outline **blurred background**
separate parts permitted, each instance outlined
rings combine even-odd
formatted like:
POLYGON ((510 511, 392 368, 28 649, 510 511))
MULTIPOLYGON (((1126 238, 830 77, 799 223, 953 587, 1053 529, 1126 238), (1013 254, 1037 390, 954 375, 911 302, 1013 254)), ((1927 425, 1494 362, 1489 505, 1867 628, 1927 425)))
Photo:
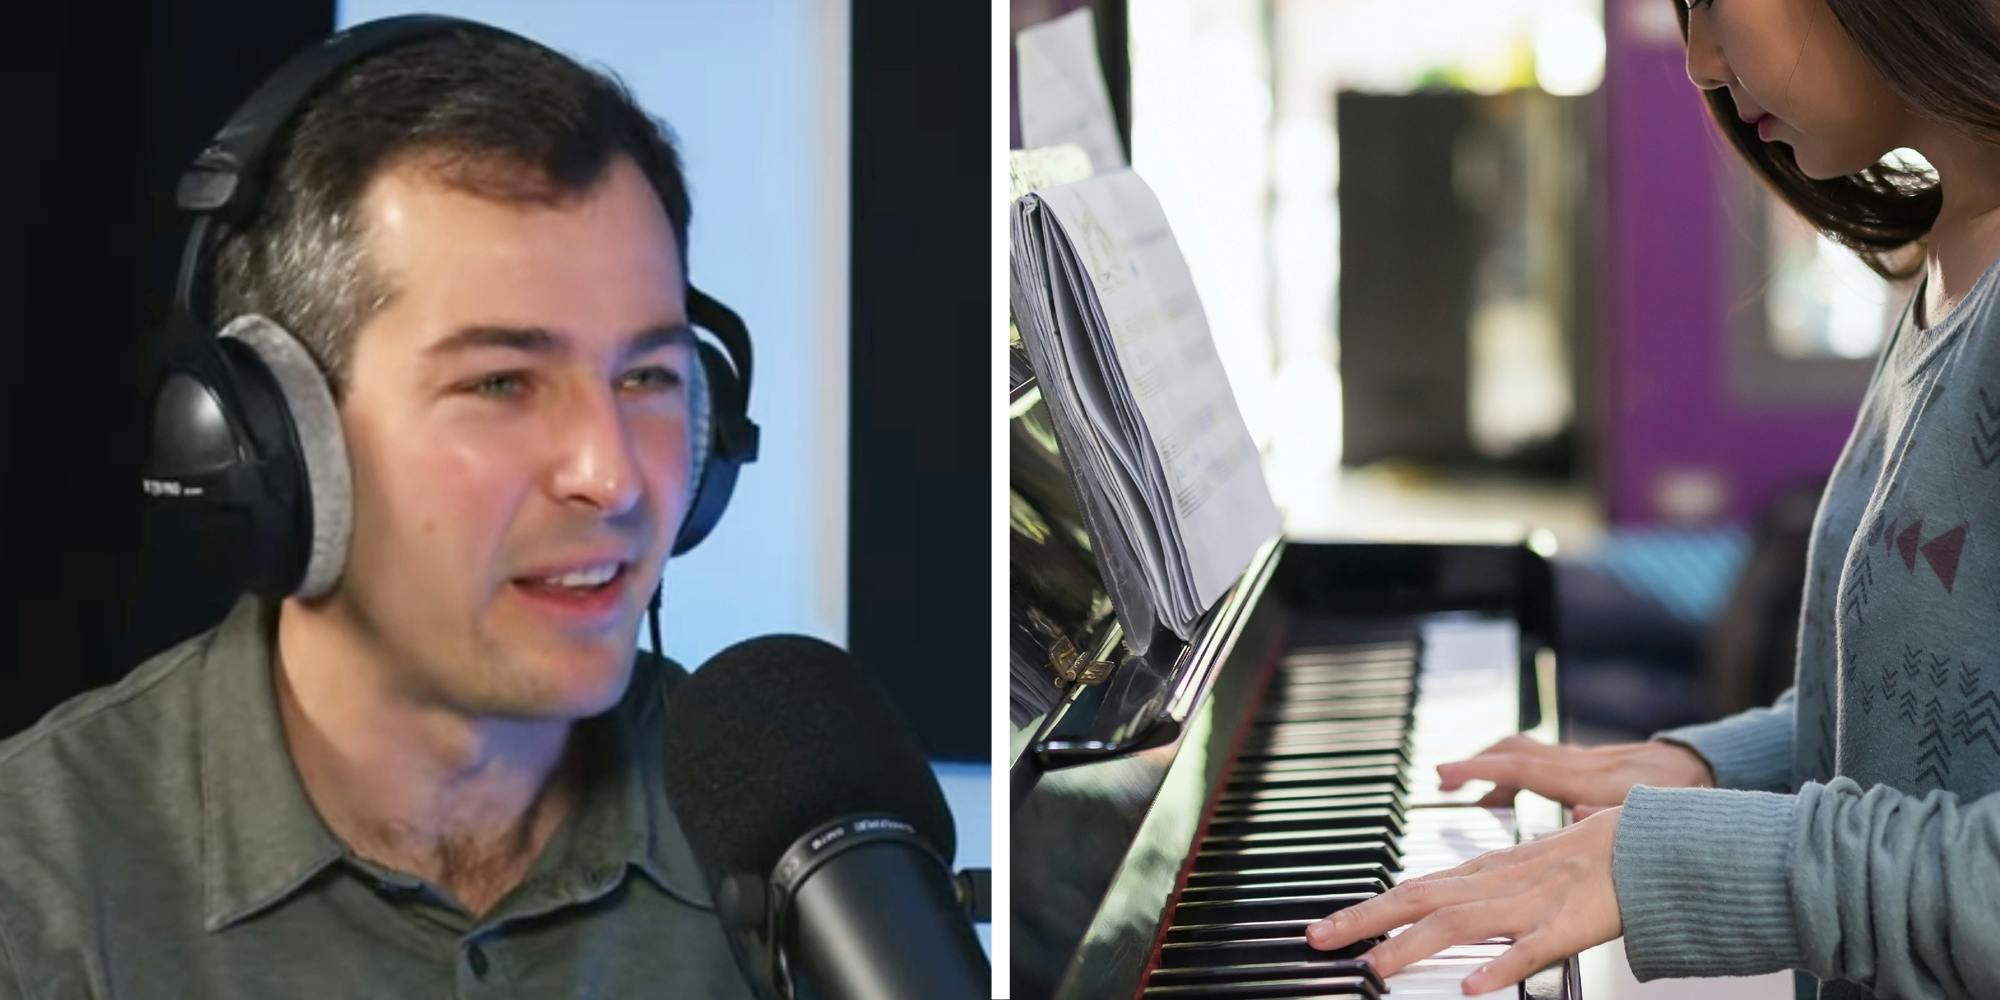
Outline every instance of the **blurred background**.
POLYGON ((236 570, 225 547, 151 518, 137 488, 156 335, 187 225, 171 204, 176 176, 253 87, 291 54, 343 25, 418 9, 479 19, 525 34, 622 77, 642 105, 676 131, 692 189, 691 278, 744 316, 758 351, 752 415, 763 427, 761 459, 743 472, 728 514, 702 547, 668 567, 664 651, 692 669, 727 644, 762 633, 803 632, 841 644, 886 682, 934 757, 959 821, 959 865, 989 864, 989 485, 991 74, 991 11, 951 4, 814 2, 448 0, 444 2, 161 0, 122 12, 38 4, 17 23, 3 88, 14 150, 2 165, 8 190, 6 333, 0 342, 0 552, 17 572, 0 626, 0 738, 24 727, 62 699, 115 680, 148 656, 217 622, 236 594, 236 570))
MULTIPOLYGON (((1872 362, 1911 289, 1891 287, 1768 198, 1716 133, 1690 81, 1671 0, 1010 0, 1014 33, 1087 8, 1122 151, 1159 197, 1195 279, 1221 356, 1292 537, 1445 540, 1534 531, 1555 542, 1564 724, 1580 742, 1625 740, 1767 702, 1791 682, 1807 531, 1822 485, 1849 433, 1872 362)), ((1789 996, 1788 976, 1717 987, 1716 996, 1789 996)), ((1625 996, 1659 995, 1670 983, 1644 990, 1625 976, 1625 996)), ((1014 95, 1013 146, 1022 146, 1019 94, 1014 95)))

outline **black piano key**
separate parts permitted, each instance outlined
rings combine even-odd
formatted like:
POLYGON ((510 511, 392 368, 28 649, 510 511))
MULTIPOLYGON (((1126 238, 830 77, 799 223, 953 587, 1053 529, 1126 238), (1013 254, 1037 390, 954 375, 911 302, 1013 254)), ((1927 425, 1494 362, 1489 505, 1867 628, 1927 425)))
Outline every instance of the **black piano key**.
POLYGON ((1291 698, 1323 692, 1362 696, 1411 696, 1419 689, 1414 677, 1366 677, 1350 678, 1305 676, 1297 673, 1281 672, 1273 676, 1266 693, 1267 700, 1291 698))
POLYGON ((1353 753, 1399 753, 1407 758, 1412 750, 1413 738, 1407 726, 1398 723, 1388 728, 1364 732, 1325 732, 1321 733, 1278 731, 1255 734, 1244 742, 1239 752, 1243 756, 1254 758, 1261 756, 1320 753, 1330 754, 1353 753))
POLYGON ((1412 669, 1412 659, 1407 657, 1384 657, 1339 659, 1289 656, 1283 656, 1277 661, 1280 674, 1296 672, 1324 671, 1328 672, 1349 671, 1383 671, 1397 668, 1412 669))
POLYGON ((1253 717, 1256 723, 1310 722, 1364 720, 1403 720, 1410 716, 1410 704, 1404 699, 1356 699, 1343 701, 1330 701, 1272 705, 1262 709, 1253 717))
POLYGON ((1350 997, 1378 1000, 1382 993, 1367 980, 1351 976, 1279 980, 1258 984, 1193 984, 1147 987, 1141 996, 1161 1000, 1321 1000, 1350 997))
POLYGON ((1329 840, 1316 843, 1270 847, 1231 847, 1197 850, 1195 871, 1236 871, 1275 867, 1291 867, 1322 863, 1347 863, 1380 864, 1393 869, 1400 869, 1400 853, 1387 844, 1369 840, 1329 840))
POLYGON ((1403 783, 1391 781, 1379 781, 1338 786, 1337 790, 1319 787, 1275 787, 1259 789, 1227 790, 1217 799, 1218 808, 1242 807, 1288 800, 1319 799, 1336 794, 1346 796, 1391 795, 1401 802, 1407 790, 1403 783))
POLYGON ((1373 693, 1362 690, 1348 690, 1346 686, 1313 685, 1299 688, 1288 688, 1272 692, 1259 707, 1260 714, 1279 709, 1314 711, 1345 705, 1366 705, 1382 710, 1384 714, 1407 715, 1414 702, 1408 694, 1386 693, 1373 693))
POLYGON ((1161 948, 1161 968, 1208 967, 1273 962, 1311 961, 1321 957, 1356 958, 1370 950, 1379 939, 1356 942, 1345 948, 1325 951, 1314 948, 1305 941, 1302 922, 1298 933, 1278 936, 1223 940, 1168 940, 1161 948))
POLYGON ((1387 826, 1338 827, 1301 830, 1266 830, 1244 833, 1230 831, 1214 832, 1204 838, 1200 845, 1203 850, 1235 848, 1284 847, 1289 846, 1314 847, 1331 842, 1362 842, 1384 845, 1393 849, 1400 848, 1401 838, 1387 826))
POLYGON ((1249 869, 1194 871, 1189 874, 1187 886, 1235 886, 1317 879, 1374 878, 1386 883, 1393 880, 1393 870, 1388 864, 1376 863, 1311 864, 1249 869))
POLYGON ((1345 703, 1359 703, 1378 704, 1395 710, 1399 714, 1406 714, 1415 701, 1406 693, 1374 692, 1358 689, 1351 690, 1345 685, 1309 685, 1272 691, 1259 708, 1261 712, 1280 708, 1311 709, 1329 707, 1345 703))
POLYGON ((1253 719, 1249 724, 1248 745, 1257 746, 1276 740, 1301 740, 1308 736, 1349 737, 1359 735, 1383 736, 1398 738, 1405 736, 1410 722, 1401 716, 1393 718, 1367 719, 1341 719, 1312 721, 1253 719))
POLYGON ((1281 670, 1272 676, 1266 688, 1266 697, 1281 697, 1287 694, 1312 689, 1335 689, 1371 696, 1399 695, 1409 698, 1422 690, 1421 683, 1415 676, 1343 676, 1331 673, 1316 674, 1311 672, 1281 670))
POLYGON ((1381 758, 1404 770, 1411 768, 1411 748, 1403 741, 1385 741, 1329 742, 1318 740, 1286 740, 1263 745, 1247 750, 1231 763, 1231 767, 1253 767, 1271 763, 1322 762, 1337 764, 1361 758, 1381 758))
POLYGON ((1415 679, 1418 673, 1417 665, 1407 660, 1384 660, 1373 662, 1336 663, 1313 661, 1281 661, 1275 676, 1290 679, 1328 680, 1370 680, 1415 679))
POLYGON ((1321 768, 1295 771, 1251 772, 1241 777, 1232 777, 1224 786, 1231 792, 1254 791, 1260 789, 1294 788, 1301 787, 1320 789, 1342 786, 1379 783, 1394 784, 1399 791, 1408 791, 1408 776, 1402 768, 1391 764, 1346 768, 1321 768))
POLYGON ((1212 817, 1208 829, 1209 836, 1218 836, 1269 831, 1342 830, 1363 826, 1381 826, 1400 836, 1406 828, 1404 816, 1385 805, 1368 807, 1333 809, 1321 809, 1255 813, 1246 815, 1219 815, 1212 817))
POLYGON ((1408 726, 1400 721, 1385 727, 1376 727, 1376 723, 1367 723, 1372 729, 1365 731, 1342 730, 1306 731, 1303 727, 1335 724, 1294 724, 1290 727, 1253 734, 1245 740, 1239 751, 1240 756, 1255 759, 1262 756, 1313 754, 1350 754, 1364 752, 1400 754, 1407 759, 1411 753, 1414 741, 1408 726))
POLYGON ((1405 763, 1400 753, 1378 752, 1370 754, 1353 754, 1305 756, 1299 755, 1280 758, 1238 757, 1233 770, 1238 774, 1309 770, 1331 767, 1347 768, 1362 767, 1375 767, 1402 768, 1405 763))
POLYGON ((1193 885, 1184 888, 1179 898, 1182 903, 1241 899, 1246 900, 1269 896, 1321 895, 1350 894, 1378 895, 1389 890, 1389 881, 1385 878, 1360 877, 1356 878, 1313 879, 1241 884, 1193 885))
POLYGON ((1281 761, 1261 761, 1239 762, 1228 775, 1232 781, 1243 782, 1256 780, 1277 781, 1303 776, 1309 779, 1312 775, 1338 775, 1347 777, 1350 785, 1357 778, 1362 781, 1381 780, 1395 780, 1407 783, 1408 770, 1393 757, 1366 757, 1362 758, 1300 759, 1281 761))
POLYGON ((1375 893, 1364 892, 1288 895, 1275 894, 1237 899, 1183 899, 1175 909, 1173 920, 1177 923, 1205 924, 1287 920, 1315 920, 1374 897, 1375 893))
POLYGON ((1346 643, 1328 646, 1302 646, 1290 651, 1282 657, 1280 662, 1326 662, 1330 663, 1373 662, 1388 658, 1414 659, 1419 648, 1413 640, 1401 639, 1374 643, 1346 643))
POLYGON ((1276 720, 1270 719, 1253 719, 1250 723, 1242 750, 1261 750, 1280 744, 1293 746, 1311 744, 1340 746, 1366 739, 1395 742, 1400 745, 1412 741, 1412 720, 1403 714, 1392 717, 1374 718, 1311 719, 1276 720))
POLYGON ((1306 929, 1313 921, 1307 920, 1288 920, 1284 921, 1258 921, 1230 924, 1199 925, 1185 924, 1170 924, 1164 943, 1180 943, 1206 941, 1229 941, 1262 939, 1293 938, 1303 941, 1306 929))
POLYGON ((1410 749, 1407 740, 1398 738, 1366 738, 1349 740, 1285 740, 1265 743, 1255 747, 1248 747, 1235 759, 1240 762, 1279 761, 1320 759, 1333 760, 1346 758, 1381 755, 1394 758, 1404 766, 1408 766, 1410 749))
POLYGON ((1370 979, 1379 990, 1385 988, 1372 966, 1356 959, 1323 952, 1314 958, 1287 962, 1251 963, 1196 967, 1162 968, 1155 971, 1152 982, 1161 985, 1208 982, 1261 982, 1276 979, 1291 979, 1304 977, 1353 976, 1370 979))
POLYGON ((1274 813, 1367 808, 1384 808, 1401 819, 1406 813, 1406 803, 1393 791, 1352 794, 1346 789, 1333 789, 1322 795, 1294 796, 1253 801, 1218 804, 1213 814, 1215 821, 1241 820, 1274 813))
MULTIPOLYGON (((1232 947, 1214 949, 1206 954, 1279 956, 1267 960, 1286 961, 1328 959, 1349 959, 1361 956, 1387 938, 1382 935, 1363 939, 1335 949, 1323 950, 1312 948, 1306 941, 1306 930, 1315 920, 1288 920, 1204 925, 1177 924, 1169 926, 1163 945, 1176 947, 1173 954, 1181 955, 1189 950, 1178 946, 1202 944, 1228 945, 1232 947)), ((1198 958, 1183 962, 1177 958, 1178 967, 1201 967, 1198 958)))

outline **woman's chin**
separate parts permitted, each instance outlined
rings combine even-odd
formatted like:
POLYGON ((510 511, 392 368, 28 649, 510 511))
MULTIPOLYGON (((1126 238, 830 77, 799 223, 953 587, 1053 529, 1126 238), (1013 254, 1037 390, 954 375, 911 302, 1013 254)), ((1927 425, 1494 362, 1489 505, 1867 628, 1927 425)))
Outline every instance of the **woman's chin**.
POLYGON ((1813 180, 1828 181, 1855 175, 1879 162, 1880 157, 1854 156, 1825 157, 1820 155, 1814 150, 1787 143, 1793 151, 1795 161, 1802 173, 1813 180))

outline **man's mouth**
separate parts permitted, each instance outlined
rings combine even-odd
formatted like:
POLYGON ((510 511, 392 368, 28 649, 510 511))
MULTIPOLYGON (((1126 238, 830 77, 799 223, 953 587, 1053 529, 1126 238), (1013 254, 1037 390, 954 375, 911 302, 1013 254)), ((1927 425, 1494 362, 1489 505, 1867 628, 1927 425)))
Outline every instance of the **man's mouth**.
POLYGON ((543 613, 570 624, 598 623, 615 615, 623 605, 625 586, 631 575, 629 563, 615 562, 573 568, 560 574, 514 578, 511 588, 527 601, 528 605, 543 613))
POLYGON ((603 589, 621 576, 625 571, 624 564, 615 562, 574 569, 555 576, 519 578, 515 582, 525 587, 558 591, 594 591, 603 589))

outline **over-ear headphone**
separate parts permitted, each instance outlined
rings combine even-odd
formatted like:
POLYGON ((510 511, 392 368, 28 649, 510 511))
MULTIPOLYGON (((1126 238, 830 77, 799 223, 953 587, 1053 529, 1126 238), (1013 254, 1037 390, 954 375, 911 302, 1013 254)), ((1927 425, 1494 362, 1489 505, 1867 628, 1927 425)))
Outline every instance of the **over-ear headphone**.
MULTIPOLYGON (((268 152, 278 134, 312 96, 342 70, 369 56, 452 32, 478 33, 542 47, 505 30, 457 18, 415 14, 374 21, 337 33, 285 63, 242 104, 179 180, 175 201, 195 216, 180 264, 168 332, 169 351, 154 399, 151 449, 141 484, 147 494, 164 502, 196 505, 240 520, 249 541, 249 590, 267 596, 319 597, 332 589, 344 570, 351 525, 351 482, 341 425, 328 380, 302 342, 267 316, 245 314, 212 331, 196 307, 217 221, 239 226, 250 221, 271 175, 268 152)), ((713 339, 698 338, 696 350, 707 391, 707 414, 692 425, 708 429, 687 512, 671 551, 677 556, 708 536, 725 509, 741 466, 757 457, 759 431, 747 414, 752 368, 751 338, 739 316, 689 284, 686 304, 689 323, 713 339)))

